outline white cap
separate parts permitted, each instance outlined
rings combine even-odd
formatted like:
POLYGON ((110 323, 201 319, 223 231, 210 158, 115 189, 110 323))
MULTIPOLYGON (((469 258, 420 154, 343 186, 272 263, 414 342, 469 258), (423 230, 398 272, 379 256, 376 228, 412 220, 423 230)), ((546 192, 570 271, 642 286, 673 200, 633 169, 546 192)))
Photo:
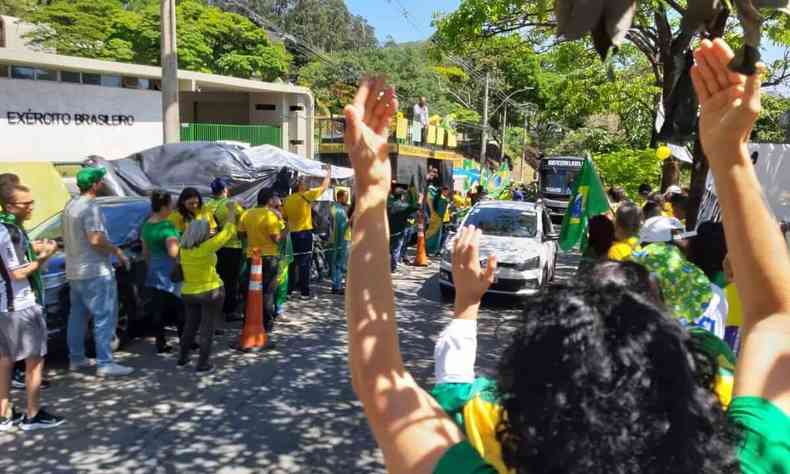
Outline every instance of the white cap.
POLYGON ((679 186, 675 185, 670 185, 665 192, 665 196, 670 196, 676 194, 682 194, 683 192, 681 188, 679 186))
POLYGON ((640 241, 644 243, 667 242, 672 242, 674 234, 685 229, 682 223, 679 219, 662 216, 657 216, 649 219, 645 222, 640 232, 640 241))

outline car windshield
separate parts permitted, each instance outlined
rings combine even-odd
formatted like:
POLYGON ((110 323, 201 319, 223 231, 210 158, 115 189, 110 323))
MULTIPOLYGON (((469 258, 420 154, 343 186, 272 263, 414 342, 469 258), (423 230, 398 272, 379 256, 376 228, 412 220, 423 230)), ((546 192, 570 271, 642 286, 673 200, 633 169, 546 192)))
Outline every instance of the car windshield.
POLYGON ((537 235, 538 223, 537 213, 533 211, 520 209, 488 207, 478 207, 471 210, 464 225, 473 225, 482 230, 484 234, 489 235, 526 238, 533 238, 537 235))
MULTIPOLYGON (((111 242, 115 245, 123 245, 138 239, 140 230, 145 220, 150 215, 150 206, 147 201, 141 200, 139 201, 132 201, 104 203, 100 203, 100 208, 104 216, 111 242)), ((53 240, 62 240, 62 213, 59 213, 34 228, 30 233, 31 239, 36 240, 46 239, 53 240)))

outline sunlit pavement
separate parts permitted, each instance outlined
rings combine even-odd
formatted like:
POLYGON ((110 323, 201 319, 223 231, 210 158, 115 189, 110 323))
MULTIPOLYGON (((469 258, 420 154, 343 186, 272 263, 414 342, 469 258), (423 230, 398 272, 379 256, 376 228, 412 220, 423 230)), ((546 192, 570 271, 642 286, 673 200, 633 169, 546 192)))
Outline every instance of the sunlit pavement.
MULTIPOLYGON (((203 378, 195 377, 193 364, 187 369, 176 368, 174 355, 156 356, 152 339, 135 340, 116 355, 119 362, 137 368, 133 376, 117 379, 98 379, 92 371, 68 372, 65 354, 52 354, 48 359, 47 374, 54 386, 43 394, 43 401, 51 412, 68 418, 63 426, 48 431, 0 433, 0 472, 33 474, 78 472, 147 473, 384 473, 381 457, 352 390, 346 363, 346 331, 342 297, 329 294, 328 287, 321 285, 318 300, 288 302, 284 319, 277 322, 273 336, 276 347, 260 354, 242 354, 228 347, 238 337, 240 323, 229 325, 226 335, 215 338, 213 362, 217 371, 203 378)), ((440 302, 435 264, 427 268, 401 267, 394 277, 401 343, 406 365, 428 390, 433 382, 433 340, 451 315, 451 306, 440 302)), ((491 374, 510 326, 506 323, 518 314, 520 304, 500 297, 487 299, 481 314, 478 366, 481 373, 491 374)), ((563 255, 558 266, 558 280, 570 278, 578 258, 563 255)), ((11 397, 20 406, 24 403, 22 391, 14 390, 11 397)))

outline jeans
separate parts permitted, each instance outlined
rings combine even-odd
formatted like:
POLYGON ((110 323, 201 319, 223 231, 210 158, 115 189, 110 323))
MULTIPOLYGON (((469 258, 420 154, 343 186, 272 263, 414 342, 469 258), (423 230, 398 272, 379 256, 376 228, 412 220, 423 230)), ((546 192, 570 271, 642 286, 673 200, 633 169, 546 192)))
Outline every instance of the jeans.
POLYGON ((391 267, 391 271, 395 271, 398 265, 401 261, 401 257, 406 244, 405 233, 401 232, 399 235, 395 235, 391 236, 390 241, 391 267))
POLYGON ((228 315, 234 314, 237 311, 239 303, 239 281, 241 277, 241 271, 243 254, 241 249, 224 247, 217 252, 217 271, 223 283, 225 290, 225 299, 223 305, 223 314, 228 315))
POLYGON ((343 285, 343 281, 346 274, 347 261, 348 257, 348 246, 350 242, 344 240, 339 244, 340 246, 334 250, 331 272, 332 272, 332 290, 340 290, 343 285))
POLYGON ((191 348, 194 343, 199 329, 199 351, 198 368, 208 367, 216 324, 222 315, 222 308, 225 298, 224 287, 203 293, 192 295, 183 295, 185 306, 185 323, 180 345, 180 355, 182 359, 187 359, 191 348))
POLYGON ((294 256, 295 267, 297 271, 300 291, 302 296, 310 296, 310 268, 312 256, 313 244, 313 234, 311 230, 296 232, 291 234, 294 256))
POLYGON ((174 317, 179 337, 183 334, 184 320, 184 304, 180 297, 169 292, 154 288, 149 288, 151 299, 151 304, 150 308, 153 326, 156 334, 156 344, 158 349, 163 348, 166 344, 165 331, 166 319, 169 317, 174 317))
POLYGON ((88 322, 92 316, 94 323, 94 335, 96 350, 96 360, 98 368, 113 363, 111 344, 116 331, 118 300, 116 279, 112 275, 82 280, 70 280, 70 310, 67 329, 67 339, 70 361, 78 365, 85 360, 85 345, 84 341, 88 322))

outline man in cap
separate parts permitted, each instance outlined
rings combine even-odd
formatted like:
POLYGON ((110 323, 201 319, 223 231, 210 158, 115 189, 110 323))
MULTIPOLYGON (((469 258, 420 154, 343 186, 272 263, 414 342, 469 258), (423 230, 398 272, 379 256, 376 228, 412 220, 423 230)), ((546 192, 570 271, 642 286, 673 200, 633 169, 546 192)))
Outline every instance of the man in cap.
MULTIPOLYGON (((237 234, 221 249, 217 253, 217 271, 224 284, 225 290, 225 298, 223 306, 223 313, 227 322, 242 320, 243 316, 238 313, 239 297, 239 283, 243 258, 242 251, 242 243, 237 234)), ((213 196, 204 206, 210 214, 214 216, 219 228, 223 227, 227 221, 228 215, 229 190, 227 181, 222 178, 215 178, 210 185, 213 196)), ((242 207, 236 203, 236 215, 241 216, 243 212, 242 207)))
POLYGON ((50 414, 40 406, 40 396, 44 359, 47 352, 47 326, 44 310, 40 270, 57 249, 55 241, 31 242, 22 226, 33 214, 34 202, 31 190, 20 183, 16 176, 2 175, 0 179, 0 207, 0 273, 4 284, 0 286, 0 431, 8 430, 18 424, 25 430, 50 428, 63 424, 63 418, 50 414), (23 417, 10 406, 9 395, 12 368, 15 362, 24 361, 26 372, 22 378, 23 388, 27 388, 27 413, 23 417))
POLYGON ((97 376, 121 376, 130 374, 134 369, 114 363, 112 355, 112 341, 116 331, 118 300, 117 285, 111 258, 115 257, 121 265, 128 268, 129 263, 122 250, 114 245, 109 239, 103 215, 95 200, 103 185, 106 169, 88 167, 80 170, 76 179, 81 195, 67 204, 63 212, 63 232, 66 274, 70 287, 70 310, 67 335, 71 370, 79 370, 93 365, 86 357, 84 340, 88 322, 92 316, 96 351, 97 376))

